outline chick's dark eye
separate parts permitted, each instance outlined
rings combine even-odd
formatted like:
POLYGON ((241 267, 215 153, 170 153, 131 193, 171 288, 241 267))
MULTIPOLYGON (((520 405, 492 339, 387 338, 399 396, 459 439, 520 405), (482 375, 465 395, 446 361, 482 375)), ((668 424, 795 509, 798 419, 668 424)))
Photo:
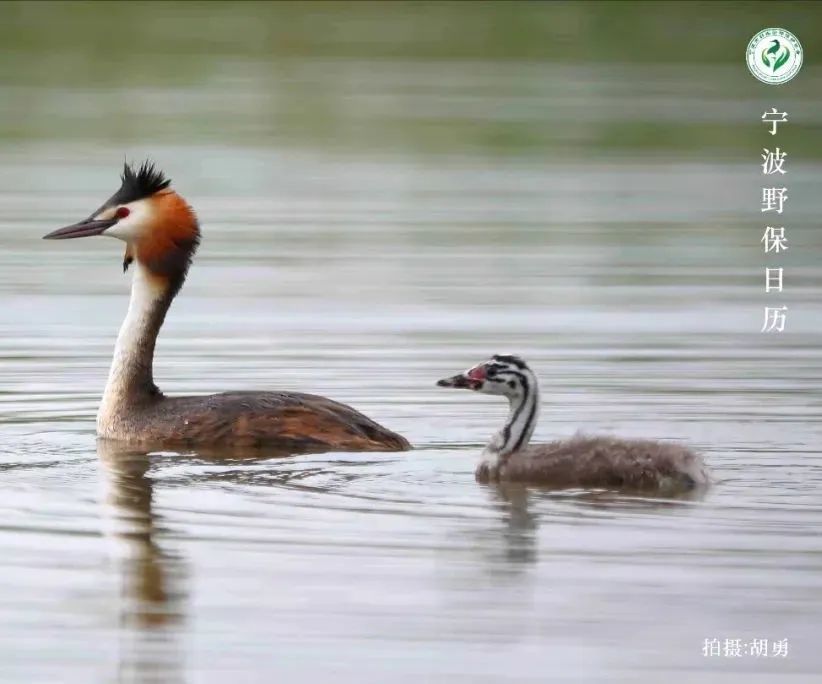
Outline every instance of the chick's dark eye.
POLYGON ((130 215, 130 210, 126 207, 124 206, 120 206, 116 211, 116 217, 121 219, 126 217, 130 215))

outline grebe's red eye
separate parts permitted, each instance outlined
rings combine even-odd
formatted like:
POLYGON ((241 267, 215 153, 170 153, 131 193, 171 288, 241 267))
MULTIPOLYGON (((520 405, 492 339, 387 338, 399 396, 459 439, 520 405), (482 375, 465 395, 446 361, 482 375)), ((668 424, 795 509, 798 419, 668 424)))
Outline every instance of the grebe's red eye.
POLYGON ((120 206, 116 211, 116 217, 119 218, 124 218, 130 215, 130 211, 127 207, 123 206, 120 206))

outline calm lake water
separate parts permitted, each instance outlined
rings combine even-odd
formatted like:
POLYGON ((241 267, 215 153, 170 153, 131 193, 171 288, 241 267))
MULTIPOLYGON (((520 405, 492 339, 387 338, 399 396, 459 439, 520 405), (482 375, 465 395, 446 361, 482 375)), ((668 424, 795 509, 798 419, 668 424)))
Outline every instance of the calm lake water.
POLYGON ((805 132, 820 130, 822 74, 809 65, 805 82, 777 103, 733 68, 718 67, 706 82, 682 66, 561 65, 551 69, 526 61, 476 63, 362 59, 270 62, 228 58, 188 86, 138 83, 102 87, 0 82, 0 327, 0 574, 0 682, 212 682, 305 681, 384 682, 618 681, 811 682, 822 670, 818 639, 822 609, 822 404, 821 163, 795 139, 789 163, 788 253, 765 257, 759 242, 766 223, 759 211, 761 148, 775 142, 756 121, 773 103, 789 109, 805 132), (40 235, 85 216, 114 191, 122 157, 154 157, 200 214, 205 237, 188 282, 172 308, 158 345, 155 378, 170 395, 250 388, 313 391, 351 404, 413 441, 415 451, 399 454, 334 454, 232 461, 213 453, 123 453, 95 442, 94 417, 128 295, 120 242, 100 239, 45 244, 40 235), (534 440, 590 432, 684 440, 702 450, 717 482, 704 496, 675 501, 600 493, 479 486, 472 477, 479 451, 506 414, 496 398, 437 389, 434 382, 496 352, 516 352, 528 359, 542 381, 544 407, 534 440), (614 144, 612 122, 725 135, 614 144), (770 641, 768 656, 702 656, 706 638, 770 641), (763 306, 789 305, 787 332, 761 335, 763 306), (785 267, 785 293, 764 295, 764 266, 785 267), (788 639, 788 657, 772 654, 773 643, 788 639))

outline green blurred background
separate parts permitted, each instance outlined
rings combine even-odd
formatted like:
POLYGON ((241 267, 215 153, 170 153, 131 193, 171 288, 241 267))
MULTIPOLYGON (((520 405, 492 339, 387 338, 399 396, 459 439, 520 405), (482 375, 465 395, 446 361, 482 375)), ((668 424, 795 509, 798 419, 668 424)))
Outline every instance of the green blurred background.
POLYGON ((822 87, 818 63, 822 10, 817 2, 271 2, 7 2, 0 4, 0 138, 6 141, 92 139, 99 143, 165 142, 318 147, 326 150, 513 155, 665 154, 744 158, 760 146, 762 127, 755 119, 762 100, 797 112, 780 142, 810 158, 822 155, 821 112, 805 105, 822 87), (748 76, 743 53, 750 36, 773 23, 797 33, 806 51, 805 67, 795 81, 774 89, 748 76))

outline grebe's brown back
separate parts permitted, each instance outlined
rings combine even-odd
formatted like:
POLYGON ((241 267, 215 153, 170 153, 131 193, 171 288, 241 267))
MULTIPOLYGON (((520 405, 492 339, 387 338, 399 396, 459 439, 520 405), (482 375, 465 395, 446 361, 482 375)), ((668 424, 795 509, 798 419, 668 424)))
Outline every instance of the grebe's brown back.
POLYGON ((153 382, 153 359, 156 340, 169 307, 182 286, 200 239, 199 223, 192 209, 170 186, 170 181, 148 161, 137 169, 125 164, 120 189, 87 219, 43 236, 47 239, 66 239, 103 235, 119 238, 126 243, 123 269, 134 268, 130 305, 118 337, 109 376, 97 418, 97 433, 103 437, 132 442, 197 445, 272 446, 292 451, 323 450, 368 451, 409 449, 409 443, 403 437, 383 427, 347 405, 310 394, 283 392, 235 392, 206 396, 166 397, 153 382))
POLYGON ((503 395, 509 399, 510 411, 504 427, 493 436, 476 471, 478 481, 512 481, 545 485, 559 488, 582 487, 677 493, 707 484, 708 478, 700 456, 684 445, 650 440, 628 440, 610 437, 592 437, 582 436, 540 444, 529 445, 539 412, 539 392, 537 378, 521 358, 510 355, 495 355, 491 359, 457 375, 438 381, 438 386, 468 389, 487 394, 503 395))

